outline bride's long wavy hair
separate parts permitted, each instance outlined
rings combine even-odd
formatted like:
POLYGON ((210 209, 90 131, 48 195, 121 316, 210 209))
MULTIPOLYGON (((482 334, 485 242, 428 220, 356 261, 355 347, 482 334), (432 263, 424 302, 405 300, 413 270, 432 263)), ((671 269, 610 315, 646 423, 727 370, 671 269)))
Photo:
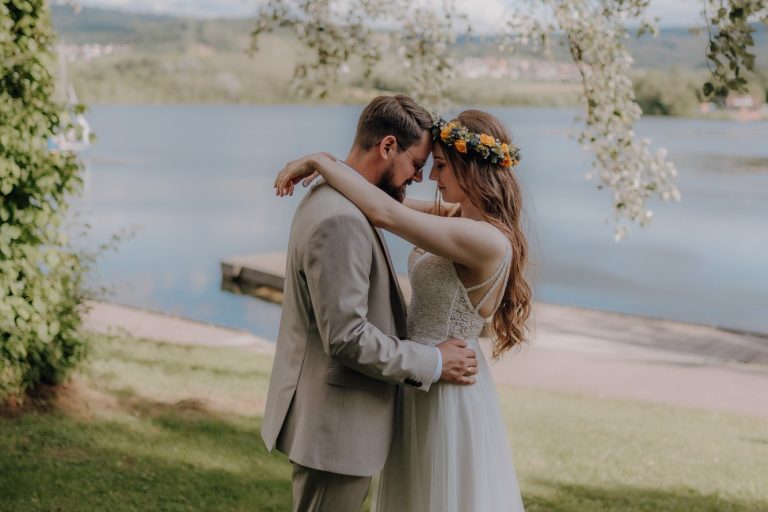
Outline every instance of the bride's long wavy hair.
MULTIPOLYGON (((506 351, 527 339, 528 331, 526 324, 531 311, 532 293, 525 274, 528 261, 528 244, 522 228, 522 197, 520 185, 514 172, 470 153, 466 154, 459 153, 455 148, 448 146, 438 139, 451 169, 460 187, 474 205, 483 212, 485 219, 504 233, 510 241, 512 250, 511 268, 499 307, 494 313, 491 324, 493 331, 493 357, 497 358, 506 351)), ((466 110, 457 116, 456 121, 471 131, 491 135, 502 142, 511 143, 511 138, 502 123, 489 113, 476 110, 466 110)), ((459 215, 460 209, 448 212, 440 205, 438 195, 436 207, 439 211, 449 215, 459 215)))

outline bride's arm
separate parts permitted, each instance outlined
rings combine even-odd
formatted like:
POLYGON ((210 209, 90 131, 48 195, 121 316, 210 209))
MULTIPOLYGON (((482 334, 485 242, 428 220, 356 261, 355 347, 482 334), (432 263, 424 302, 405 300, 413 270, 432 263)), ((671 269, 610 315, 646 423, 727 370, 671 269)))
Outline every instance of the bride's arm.
POLYGON ((317 170, 329 184, 353 202, 375 226, 383 228, 434 254, 447 258, 469 267, 476 267, 490 261, 496 261, 503 256, 507 243, 506 239, 499 231, 488 224, 460 217, 445 217, 429 214, 409 208, 396 200, 369 182, 365 178, 331 155, 319 153, 291 162, 279 173, 275 183, 278 196, 292 195, 294 185, 317 170))
MULTIPOLYGON (((438 205, 431 201, 419 200, 406 197, 403 202, 406 207, 424 213, 445 216, 455 216, 459 210, 459 205, 454 203, 442 203, 438 205)), ((315 168, 316 164, 311 158, 307 161, 306 176, 298 175, 294 176, 290 181, 286 183, 284 194, 292 195, 293 191, 294 185, 300 181, 303 183, 304 187, 308 187, 320 174, 315 168)), ((328 153, 321 153, 336 161, 337 159, 328 153)), ((298 164, 302 159, 290 163, 287 165, 298 164)), ((277 189, 277 181, 275 186, 277 189)))
POLYGON ((403 202, 405 206, 413 210, 434 215, 447 216, 449 217, 454 216, 458 213, 459 205, 454 203, 442 203, 438 206, 432 201, 419 200, 406 197, 403 202))
MULTIPOLYGON (((294 166, 293 176, 289 182, 286 182, 284 194, 292 195, 295 184, 301 181, 305 187, 309 186, 321 173, 317 170, 317 162, 315 159, 321 155, 326 156, 335 162, 337 160, 332 154, 323 152, 300 159, 289 163, 286 167, 290 166, 294 166)), ((455 203, 442 203, 438 206, 432 201, 419 200, 406 197, 403 202, 406 207, 424 213, 443 216, 455 216, 459 210, 459 204, 455 203)), ((277 188, 277 180, 274 187, 277 188)))

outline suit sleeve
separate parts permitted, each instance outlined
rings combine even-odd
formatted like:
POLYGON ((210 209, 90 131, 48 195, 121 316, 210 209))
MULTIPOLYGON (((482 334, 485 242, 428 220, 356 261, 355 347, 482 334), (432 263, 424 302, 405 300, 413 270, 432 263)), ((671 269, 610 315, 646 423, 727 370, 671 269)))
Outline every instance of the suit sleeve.
POLYGON ((426 391, 434 379, 437 357, 435 348, 404 340, 383 333, 367 320, 370 277, 373 254, 373 240, 370 226, 365 220, 349 215, 338 215, 323 221, 316 226, 309 238, 304 257, 304 268, 310 298, 319 332, 325 351, 330 357, 359 372, 381 380, 412 385, 426 391))

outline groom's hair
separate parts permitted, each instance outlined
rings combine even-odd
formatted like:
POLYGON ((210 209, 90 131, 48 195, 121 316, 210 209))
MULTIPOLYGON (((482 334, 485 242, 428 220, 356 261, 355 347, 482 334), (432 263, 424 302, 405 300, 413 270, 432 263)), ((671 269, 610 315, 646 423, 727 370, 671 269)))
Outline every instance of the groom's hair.
POLYGON ((360 116, 358 123, 354 142, 354 146, 367 151, 374 147, 387 135, 393 135, 404 150, 419 141, 424 130, 430 130, 433 124, 432 119, 428 111, 421 107, 410 97, 403 95, 395 96, 380 96, 375 98, 365 107, 360 116))

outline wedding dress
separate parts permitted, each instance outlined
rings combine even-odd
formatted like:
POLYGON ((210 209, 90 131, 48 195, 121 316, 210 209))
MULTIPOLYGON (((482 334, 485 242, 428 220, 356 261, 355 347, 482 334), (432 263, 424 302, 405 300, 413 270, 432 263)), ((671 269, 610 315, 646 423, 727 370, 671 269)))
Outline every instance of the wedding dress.
POLYGON ((477 353, 479 371, 474 385, 465 386, 437 383, 427 392, 405 387, 402 391, 392 446, 375 495, 373 510, 377 512, 523 512, 523 506, 495 386, 478 342, 485 320, 478 312, 499 287, 507 282, 512 252, 508 247, 502 263, 486 281, 470 288, 464 287, 451 260, 415 249, 409 257, 408 270, 413 292, 408 314, 409 340, 434 346, 450 338, 465 339, 477 353), (487 286, 487 291, 476 305, 472 303, 467 293, 487 286))

